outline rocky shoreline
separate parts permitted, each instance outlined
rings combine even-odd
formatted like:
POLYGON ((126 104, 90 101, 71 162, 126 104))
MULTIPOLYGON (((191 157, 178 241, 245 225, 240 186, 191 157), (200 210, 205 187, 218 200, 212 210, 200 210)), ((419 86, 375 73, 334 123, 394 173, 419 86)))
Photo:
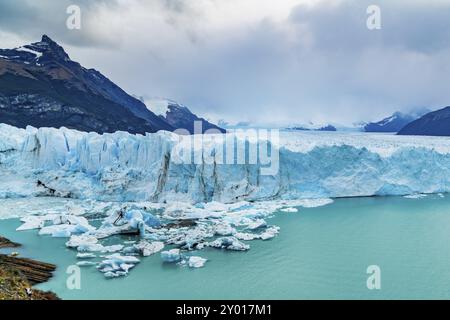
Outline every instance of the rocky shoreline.
POLYGON ((0 249, 3 248, 11 248, 20 247, 20 244, 15 243, 10 241, 10 240, 0 236, 0 249))
MULTIPOLYGON (((30 259, 15 257, 11 255, 0 254, 0 300, 59 300, 56 294, 49 292, 45 292, 32 288, 32 286, 41 283, 48 281, 53 276, 53 272, 57 269, 55 265, 30 259)), ((0 236, 0 248, 12 248, 19 247, 20 245, 0 236)))

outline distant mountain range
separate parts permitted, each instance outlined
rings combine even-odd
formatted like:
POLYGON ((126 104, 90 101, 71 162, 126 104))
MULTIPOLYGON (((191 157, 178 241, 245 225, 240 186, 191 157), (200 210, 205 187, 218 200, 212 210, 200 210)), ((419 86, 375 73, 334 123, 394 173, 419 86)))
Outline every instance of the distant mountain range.
POLYGON ((433 112, 428 113, 416 120, 408 124, 397 133, 400 135, 417 135, 440 136, 450 136, 450 106, 441 109, 433 112))
POLYGON ((404 127, 411 122, 417 119, 428 112, 430 110, 422 109, 417 111, 406 114, 406 113, 397 112, 390 116, 378 122, 374 122, 370 123, 364 125, 363 130, 366 132, 390 132, 395 133, 400 131, 404 127))
POLYGON ((306 127, 300 126, 296 126, 287 128, 287 130, 302 131, 325 131, 332 132, 337 131, 337 128, 335 126, 331 125, 323 125, 325 126, 320 126, 316 128, 306 127))
POLYGON ((171 131, 184 126, 190 131, 192 124, 188 123, 197 117, 186 110, 183 114, 174 108, 173 114, 164 117, 158 116, 141 101, 130 95, 99 72, 93 69, 86 69, 76 62, 72 61, 62 47, 44 34, 40 42, 35 43, 14 49, 0 49, 0 122, 23 128, 29 125, 36 127, 65 127, 82 131, 93 131, 99 133, 121 131, 144 134, 164 130, 171 131))

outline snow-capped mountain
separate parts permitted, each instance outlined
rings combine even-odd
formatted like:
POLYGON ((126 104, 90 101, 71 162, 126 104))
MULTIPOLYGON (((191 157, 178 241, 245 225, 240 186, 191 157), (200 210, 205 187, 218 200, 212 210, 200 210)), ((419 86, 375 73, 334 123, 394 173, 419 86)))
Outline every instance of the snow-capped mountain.
POLYGON ((14 49, 0 49, 0 122, 20 127, 31 125, 35 127, 59 127, 63 126, 84 131, 104 132, 127 131, 133 133, 155 132, 159 130, 173 130, 172 126, 165 121, 148 110, 142 102, 128 94, 96 70, 83 68, 79 63, 72 61, 62 47, 44 34, 40 42, 35 43, 14 49))
POLYGON ((218 126, 209 122, 203 118, 201 118, 192 112, 187 107, 172 100, 159 98, 154 98, 152 99, 143 99, 148 109, 153 112, 176 129, 184 129, 190 132, 191 134, 196 133, 204 133, 209 130, 214 129, 225 134, 226 130, 218 126), (201 132, 195 132, 194 126, 196 122, 201 124, 201 132))
POLYGON ((364 132, 398 132, 404 127, 411 122, 415 120, 424 114, 428 112, 428 110, 421 110, 419 111, 406 114, 400 112, 396 112, 392 115, 378 122, 374 122, 370 123, 364 125, 364 132))
POLYGON ((400 135, 417 135, 440 136, 450 136, 450 106, 449 106, 442 109, 432 112, 426 114, 420 118, 410 123, 403 128, 397 133, 400 135))

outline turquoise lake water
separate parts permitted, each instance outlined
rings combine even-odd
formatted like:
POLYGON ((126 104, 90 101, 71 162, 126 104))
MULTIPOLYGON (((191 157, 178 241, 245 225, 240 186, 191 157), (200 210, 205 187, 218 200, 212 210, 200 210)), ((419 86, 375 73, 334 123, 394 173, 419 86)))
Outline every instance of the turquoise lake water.
POLYGON ((14 231, 21 223, 16 219, 0 221, 0 234, 24 245, 20 250, 1 250, 5 252, 18 251, 20 255, 58 264, 54 279, 37 287, 54 291, 63 299, 395 299, 450 299, 450 196, 431 195, 421 199, 408 199, 401 197, 360 198, 338 199, 328 206, 306 209, 300 207, 298 213, 279 213, 267 222, 282 227, 279 236, 269 241, 252 241, 250 252, 229 252, 213 249, 205 250, 197 254, 210 260, 203 269, 191 269, 162 263, 159 255, 141 259, 141 263, 124 278, 108 280, 93 267, 82 268, 81 279, 81 290, 70 290, 66 288, 67 267, 76 263, 75 252, 65 247, 66 239, 56 239, 38 236, 36 231, 18 232, 14 231), (381 290, 369 290, 366 286, 367 275, 366 270, 369 265, 378 265, 381 269, 381 290))

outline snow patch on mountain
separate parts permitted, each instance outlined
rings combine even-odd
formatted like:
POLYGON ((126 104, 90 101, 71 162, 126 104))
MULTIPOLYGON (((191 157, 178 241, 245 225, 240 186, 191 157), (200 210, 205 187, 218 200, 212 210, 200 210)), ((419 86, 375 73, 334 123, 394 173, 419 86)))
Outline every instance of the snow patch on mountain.
POLYGON ((169 105, 173 104, 177 104, 177 103, 168 99, 160 98, 152 98, 148 99, 144 99, 144 102, 148 109, 149 110, 156 114, 156 115, 165 117, 167 113, 169 110, 169 105))
POLYGON ((369 132, 397 132, 413 121, 419 118, 424 114, 428 112, 428 110, 424 108, 421 108, 416 110, 408 112, 409 113, 396 112, 392 115, 377 122, 373 122, 364 124, 364 131, 369 132))
POLYGON ((16 51, 27 52, 32 54, 36 56, 36 59, 40 59, 38 58, 42 57, 43 53, 41 52, 36 51, 31 49, 24 46, 25 47, 20 47, 15 49, 16 51))

